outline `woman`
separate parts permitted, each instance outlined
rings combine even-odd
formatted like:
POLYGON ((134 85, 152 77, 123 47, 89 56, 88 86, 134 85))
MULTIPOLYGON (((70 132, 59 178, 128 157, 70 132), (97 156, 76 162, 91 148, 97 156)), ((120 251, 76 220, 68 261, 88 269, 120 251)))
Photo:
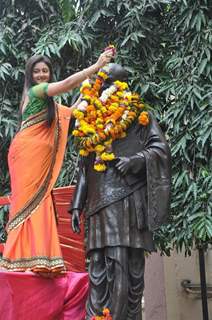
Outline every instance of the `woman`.
POLYGON ((13 271, 25 271, 29 270, 45 276, 52 276, 65 271, 64 263, 62 257, 58 238, 53 204, 51 192, 56 181, 62 164, 67 138, 68 127, 71 115, 71 108, 58 105, 53 101, 53 96, 67 92, 76 87, 85 79, 95 73, 106 64, 109 63, 112 56, 112 50, 108 50, 101 54, 97 62, 93 65, 61 81, 52 83, 52 66, 48 58, 43 56, 34 56, 29 59, 26 65, 25 81, 21 105, 22 121, 20 130, 15 137, 11 144, 8 157, 12 193, 9 220, 7 228, 8 233, 8 237, 0 264, 0 267, 13 271))

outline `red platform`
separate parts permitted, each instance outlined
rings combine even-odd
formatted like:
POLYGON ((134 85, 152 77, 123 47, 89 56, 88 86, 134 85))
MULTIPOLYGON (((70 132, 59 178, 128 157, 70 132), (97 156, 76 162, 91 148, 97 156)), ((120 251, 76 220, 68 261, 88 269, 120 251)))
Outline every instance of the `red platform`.
MULTIPOLYGON (((0 271, 0 320, 84 320, 85 316, 85 305, 88 289, 88 276, 85 272, 84 228, 82 219, 81 235, 73 233, 70 227, 70 214, 67 212, 74 189, 74 187, 65 187, 59 188, 53 190, 53 196, 58 218, 58 231, 63 255, 67 269, 75 272, 68 272, 63 276, 53 279, 46 279, 29 272, 10 272, 0 271)), ((9 204, 9 197, 0 197, 0 206, 9 204)), ((3 252, 3 244, 0 244, 0 252, 3 252)))
POLYGON ((84 235, 84 220, 82 215, 81 218, 81 233, 79 234, 74 233, 71 228, 71 216, 67 211, 70 206, 70 201, 72 197, 74 191, 74 187, 65 187, 61 188, 57 188, 53 190, 53 196, 56 207, 58 218, 58 232, 63 256, 67 269, 71 271, 84 272, 85 270, 85 256, 84 235))
POLYGON ((85 273, 81 273, 69 272, 65 275, 54 279, 46 279, 32 273, 26 272, 0 272, 0 320, 85 320, 85 305, 88 289, 88 275, 85 273))

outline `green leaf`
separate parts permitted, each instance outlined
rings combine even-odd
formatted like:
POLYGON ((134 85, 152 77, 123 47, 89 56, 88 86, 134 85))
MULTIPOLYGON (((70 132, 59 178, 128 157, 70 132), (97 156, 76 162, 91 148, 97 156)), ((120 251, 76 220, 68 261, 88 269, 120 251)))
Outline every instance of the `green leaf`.
POLYGON ((203 73, 206 66, 208 62, 208 59, 207 58, 202 60, 200 65, 199 68, 199 74, 202 74, 203 73))

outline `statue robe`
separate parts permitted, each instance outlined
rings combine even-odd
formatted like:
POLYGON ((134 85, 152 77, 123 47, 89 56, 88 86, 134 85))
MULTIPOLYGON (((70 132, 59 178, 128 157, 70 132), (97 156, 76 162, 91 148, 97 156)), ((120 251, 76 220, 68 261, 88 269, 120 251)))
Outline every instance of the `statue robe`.
POLYGON ((106 247, 123 246, 137 248, 142 248, 149 251, 154 251, 154 246, 152 236, 152 232, 159 227, 166 221, 168 215, 170 199, 170 151, 163 134, 157 122, 150 113, 150 121, 149 125, 145 126, 140 125, 136 120, 128 130, 125 138, 115 140, 112 145, 113 151, 116 157, 127 157, 140 156, 145 158, 145 164, 142 168, 134 166, 123 178, 114 166, 114 162, 108 162, 108 169, 104 172, 98 172, 94 170, 94 155, 92 154, 87 158, 82 159, 76 190, 71 209, 79 209, 84 211, 88 222, 88 230, 87 251, 106 247))

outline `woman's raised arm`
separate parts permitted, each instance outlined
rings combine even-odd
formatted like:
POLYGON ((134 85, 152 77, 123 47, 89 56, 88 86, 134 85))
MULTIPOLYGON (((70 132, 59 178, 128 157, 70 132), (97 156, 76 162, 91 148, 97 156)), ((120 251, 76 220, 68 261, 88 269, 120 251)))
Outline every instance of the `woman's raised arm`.
POLYGON ((113 56, 113 50, 107 50, 100 55, 99 58, 96 63, 87 68, 72 75, 61 81, 52 83, 49 83, 47 92, 48 96, 55 96, 69 91, 80 85, 80 83, 93 74, 95 74, 101 68, 111 61, 110 60, 113 56))

